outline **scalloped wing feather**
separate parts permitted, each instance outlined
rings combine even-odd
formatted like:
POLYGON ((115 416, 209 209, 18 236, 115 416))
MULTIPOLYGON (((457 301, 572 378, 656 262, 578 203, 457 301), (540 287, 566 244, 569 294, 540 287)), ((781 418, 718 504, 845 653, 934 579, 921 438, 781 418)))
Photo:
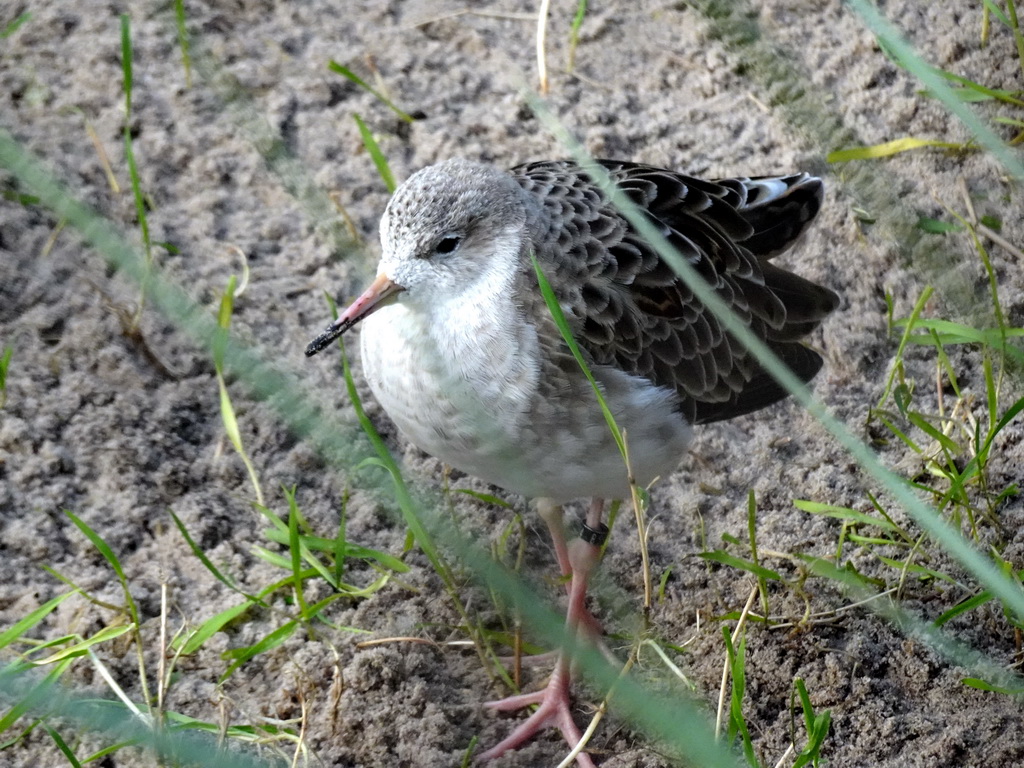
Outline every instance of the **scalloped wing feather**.
MULTIPOLYGON (((526 164, 511 171, 517 182, 539 202, 530 225, 535 252, 550 278, 581 347, 596 365, 611 365, 677 392, 682 411, 692 423, 713 421, 755 411, 781 399, 786 393, 727 332, 667 265, 616 210, 598 186, 577 164, 565 160, 526 164)), ((821 208, 822 182, 806 174, 748 179, 703 180, 636 163, 599 161, 615 182, 754 333, 769 344, 799 378, 808 382, 822 366, 819 355, 798 342, 838 305, 838 297, 829 290, 770 263, 769 259, 791 247, 821 208)), ((576 364, 559 354, 551 362, 560 366, 576 364)))

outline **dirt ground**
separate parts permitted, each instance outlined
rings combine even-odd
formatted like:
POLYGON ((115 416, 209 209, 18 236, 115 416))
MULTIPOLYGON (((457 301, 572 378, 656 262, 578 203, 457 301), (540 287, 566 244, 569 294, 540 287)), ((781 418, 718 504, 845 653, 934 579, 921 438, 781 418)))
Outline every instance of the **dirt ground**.
MULTIPOLYGON (((233 319, 233 333, 324 394, 347 424, 355 422, 333 354, 306 361, 303 347, 329 318, 324 291, 344 302, 361 289, 379 252, 375 230, 388 195, 352 119, 358 113, 374 132, 398 180, 435 161, 458 155, 507 166, 566 154, 519 95, 519 76, 536 83, 534 3, 374 2, 185 2, 194 68, 188 86, 170 3, 131 4, 134 81, 131 127, 152 238, 157 265, 212 313, 243 251, 252 272, 233 319), (347 66, 420 119, 405 124, 375 97, 328 69, 330 59, 347 66), (344 208, 364 246, 339 245, 344 227, 336 207, 317 203, 326 192, 344 208)), ((841 294, 844 303, 813 340, 826 359, 815 394, 858 435, 881 392, 897 342, 886 334, 886 290, 905 318, 927 282, 944 279, 926 314, 958 319, 984 303, 988 280, 965 235, 928 235, 924 251, 905 238, 919 215, 948 219, 936 198, 962 211, 961 176, 980 214, 997 215, 1009 242, 1024 243, 1018 190, 988 155, 924 150, 859 165, 829 166, 829 150, 909 136, 965 141, 967 131, 886 56, 846 6, 825 0, 762 0, 748 3, 592 2, 582 25, 573 74, 565 72, 574 2, 553 2, 547 44, 551 107, 595 156, 637 160, 710 177, 810 170, 825 176, 829 191, 819 221, 788 263, 841 294)), ((67 589, 44 565, 110 604, 124 602, 110 568, 64 513, 69 509, 100 534, 121 560, 143 619, 147 662, 156 669, 161 584, 169 585, 172 627, 197 624, 240 600, 199 562, 169 518, 172 509, 213 563, 253 593, 288 574, 256 555, 268 543, 244 465, 225 437, 211 355, 149 305, 141 315, 141 344, 122 333, 139 290, 46 209, 0 200, 0 345, 13 347, 6 403, 0 411, 0 630, 67 589)), ((506 694, 470 649, 406 642, 356 647, 369 638, 465 639, 459 616, 426 559, 416 551, 404 557, 412 569, 368 598, 334 602, 315 640, 300 633, 241 667, 220 686, 225 651, 254 643, 286 620, 284 599, 217 634, 196 654, 181 658, 165 707, 204 721, 244 726, 306 716, 304 737, 313 766, 455 766, 473 739, 493 745, 523 717, 488 713, 480 702, 506 694)), ((834 555, 840 524, 795 509, 794 498, 868 510, 872 482, 813 419, 790 402, 738 421, 702 428, 679 470, 653 489, 651 555, 655 578, 672 569, 651 621, 655 638, 687 649, 670 655, 713 714, 724 656, 719 616, 741 610, 751 585, 736 569, 710 567, 695 553, 723 546, 723 533, 746 541, 748 489, 758 495, 758 544, 768 552, 834 555)), ((761 763, 774 766, 790 744, 793 679, 803 678, 816 710, 832 711, 823 756, 834 766, 1024 766, 1020 703, 1011 697, 965 687, 968 672, 864 608, 798 629, 749 628, 745 712, 761 763)), ((27 10, 31 17, 0 44, 0 125, 40 157, 71 191, 140 242, 124 150, 120 2, 7 2, 0 5, 0 27, 27 10), (121 188, 113 192, 90 128, 121 188)), ((297 486, 297 500, 314 530, 332 536, 347 491, 347 534, 353 542, 401 557, 406 529, 343 471, 329 467, 241 383, 230 383, 241 432, 272 509, 287 513, 282 487, 297 486)), ((980 46, 981 3, 879 3, 930 63, 994 87, 1020 89, 1021 72, 1010 33, 996 23, 988 47, 980 46)), ((529 528, 525 570, 556 599, 552 554, 539 521, 521 498, 507 511, 455 493, 454 518, 487 547, 518 510, 529 528)), ((608 767, 673 765, 660 747, 617 717, 614 708, 591 742, 598 763, 608 767)), ((996 605, 985 606, 946 626, 951 635, 1003 666, 1016 659, 1015 633, 996 605)), ((625 515, 602 569, 599 590, 636 612, 641 593, 636 540, 625 515)), ((928 563, 959 580, 942 586, 907 579, 901 595, 906 608, 930 621, 975 589, 958 565, 941 559, 928 563)), ((91 635, 118 619, 115 611, 77 597, 64 602, 31 636, 91 635)), ((403 443, 360 381, 369 414, 416 482, 440 487, 445 468, 403 443)), ((1024 278, 1012 254, 989 247, 1005 310, 1014 326, 1024 324, 1024 278)), ((4 766, 67 765, 50 736, 38 729, 0 753, 4 766)), ((1024 567, 1024 507, 1012 497, 997 510, 1003 556, 1024 567)), ((497 768, 557 765, 566 749, 554 733, 492 763, 497 768)), ((141 702, 135 651, 110 642, 96 651, 131 698, 141 702)), ((1022 429, 1012 424, 1002 438, 991 470, 994 484, 1019 479, 1022 429)), ((805 593, 814 612, 842 608, 851 601, 823 579, 810 580, 805 593)), ((966 387, 984 400, 979 357, 969 351, 952 359, 966 387)), ((799 621, 806 605, 795 589, 775 589, 771 611, 799 621)), ((853 557, 859 569, 895 587, 900 575, 866 551, 853 557)), ((85 659, 67 679, 85 692, 111 694, 85 659)), ((62 733, 81 758, 109 742, 69 726, 62 733)), ((907 448, 892 440, 879 456, 904 475, 916 472, 907 448)), ((102 766, 149 765, 152 758, 130 748, 103 759, 102 766)), ((496 622, 487 594, 467 581, 460 596, 496 622)), ((609 630, 623 638, 630 624, 605 608, 609 630)), ((451 486, 501 494, 453 472, 451 486)), ((910 358, 924 381, 934 374, 923 352, 910 358)), ((348 578, 368 584, 377 574, 356 564, 348 578)), ((577 720, 583 724, 593 702, 583 690, 577 720)), ((799 573, 790 560, 771 561, 790 578, 799 573)), ((2 190, 25 192, 3 171, 2 190)))

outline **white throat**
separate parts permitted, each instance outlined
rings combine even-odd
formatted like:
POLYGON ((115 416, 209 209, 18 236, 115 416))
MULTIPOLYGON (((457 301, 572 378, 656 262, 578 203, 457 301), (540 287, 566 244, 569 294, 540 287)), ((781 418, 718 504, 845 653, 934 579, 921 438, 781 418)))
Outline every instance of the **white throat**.
POLYGON ((520 430, 527 419, 539 382, 538 347, 535 327, 521 315, 514 296, 516 273, 520 257, 514 237, 496 238, 498 250, 487 256, 486 269, 472 284, 446 296, 434 295, 429 303, 399 301, 369 316, 363 323, 362 336, 364 372, 377 399, 402 431, 420 448, 453 465, 473 471, 471 459, 485 460, 486 446, 503 454, 518 443, 520 430))

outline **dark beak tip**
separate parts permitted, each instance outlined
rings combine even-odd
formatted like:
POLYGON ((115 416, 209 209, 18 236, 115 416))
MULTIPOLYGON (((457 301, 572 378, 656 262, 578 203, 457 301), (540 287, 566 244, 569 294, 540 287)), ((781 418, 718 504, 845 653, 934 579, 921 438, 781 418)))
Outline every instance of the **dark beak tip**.
POLYGON ((306 345, 306 357, 311 357, 340 336, 341 334, 332 332, 334 330, 328 330, 315 338, 306 345))
POLYGON ((306 357, 312 357, 325 348, 333 341, 341 336, 351 327, 352 323, 342 323, 340 324, 335 322, 330 325, 320 334, 311 341, 307 346, 304 353, 306 357))

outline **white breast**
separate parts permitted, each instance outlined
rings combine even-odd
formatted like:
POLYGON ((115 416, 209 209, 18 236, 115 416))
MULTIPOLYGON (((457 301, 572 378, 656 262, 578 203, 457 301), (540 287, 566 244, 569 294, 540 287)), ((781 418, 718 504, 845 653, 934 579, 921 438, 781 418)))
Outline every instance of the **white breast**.
MULTIPOLYGON (((617 498, 628 494, 627 471, 598 405, 586 387, 584 397, 536 403, 539 373, 535 329, 521 321, 509 324, 480 323, 478 313, 468 312, 462 317, 446 315, 451 322, 440 328, 434 320, 399 303, 380 310, 362 322, 363 369, 376 398, 406 437, 424 451, 469 474, 506 489, 532 497, 547 497, 558 501, 587 496, 617 498)), ((641 485, 676 468, 689 438, 689 429, 674 407, 673 393, 611 368, 599 367, 594 372, 620 427, 626 430, 636 479, 641 485)))
POLYGON ((398 303, 380 310, 363 321, 362 342, 364 372, 375 396, 402 432, 421 449, 462 470, 513 490, 521 490, 514 475, 522 471, 519 445, 537 387, 538 374, 533 329, 485 315, 471 301, 428 314, 398 303))

